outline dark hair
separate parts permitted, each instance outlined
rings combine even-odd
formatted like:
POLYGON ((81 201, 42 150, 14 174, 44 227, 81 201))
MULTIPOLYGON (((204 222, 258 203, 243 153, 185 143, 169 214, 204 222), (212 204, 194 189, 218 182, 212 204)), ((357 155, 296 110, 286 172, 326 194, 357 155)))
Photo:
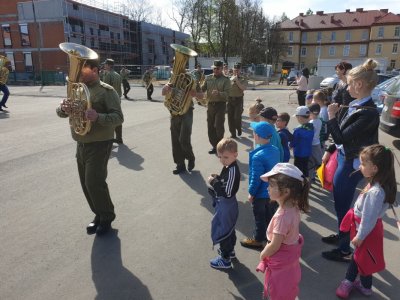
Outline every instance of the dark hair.
POLYGON ((363 149, 360 154, 360 157, 364 158, 370 162, 378 168, 377 173, 372 177, 367 180, 372 184, 377 183, 381 185, 385 193, 385 203, 393 204, 395 201, 397 190, 397 186, 395 177, 394 162, 394 156, 391 150, 384 146, 379 144, 374 144, 363 149))
POLYGON ((336 69, 345 70, 344 75, 348 72, 347 71, 352 69, 352 64, 351 64, 347 62, 342 62, 338 63, 335 67, 335 71, 336 69))
POLYGON ((100 68, 100 64, 98 59, 89 59, 85 61, 84 66, 88 66, 92 69, 96 67, 99 69, 100 68))
POLYGON ((309 206, 308 197, 310 186, 309 180, 305 177, 302 182, 299 180, 289 176, 278 173, 280 174, 273 175, 268 178, 268 182, 271 183, 271 182, 276 183, 280 192, 283 192, 286 187, 289 191, 288 199, 292 201, 294 206, 298 207, 299 210, 305 213, 309 212, 310 208, 309 206))
POLYGON ((308 79, 310 75, 310 72, 308 68, 303 68, 302 71, 302 75, 308 79))
POLYGON ((238 151, 238 145, 236 141, 231 138, 222 138, 217 145, 217 152, 220 153, 224 153, 222 152, 227 151, 233 153, 239 152, 238 151))
POLYGON ((278 115, 278 119, 280 119, 286 123, 287 126, 288 124, 290 119, 290 115, 288 113, 284 112, 279 114, 278 115))

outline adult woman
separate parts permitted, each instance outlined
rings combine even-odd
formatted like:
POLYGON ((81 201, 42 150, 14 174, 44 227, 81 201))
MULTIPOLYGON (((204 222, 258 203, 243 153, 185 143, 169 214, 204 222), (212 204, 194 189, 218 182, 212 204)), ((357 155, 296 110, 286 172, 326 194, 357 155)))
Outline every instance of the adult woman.
POLYGON ((352 65, 346 62, 342 62, 337 65, 336 64, 335 70, 338 77, 340 81, 337 84, 332 94, 332 101, 333 103, 337 103, 340 105, 347 105, 352 101, 355 99, 349 93, 347 89, 348 85, 347 82, 346 73, 350 70, 352 69, 352 65))
POLYGON ((301 77, 297 77, 296 79, 296 83, 298 84, 297 92, 298 100, 298 104, 299 106, 303 106, 305 105, 305 101, 306 93, 308 89, 308 80, 310 73, 308 68, 304 68, 302 71, 302 73, 301 77))
MULTIPOLYGON (((349 94, 356 99, 347 106, 342 105, 340 108, 338 103, 334 103, 328 106, 328 114, 329 118, 328 125, 330 132, 335 143, 330 146, 324 156, 323 161, 326 162, 331 154, 337 149, 337 156, 338 166, 334 176, 333 191, 334 202, 339 226, 341 222, 351 205, 356 187, 363 176, 359 171, 359 162, 358 155, 362 148, 374 144, 378 143, 379 114, 373 101, 370 95, 377 82, 378 77, 374 69, 378 64, 373 60, 369 58, 364 64, 356 67, 349 71, 347 78, 349 94)), ((330 251, 323 252, 322 256, 327 259, 337 261, 346 261, 350 259, 350 242, 349 235, 339 231, 339 235, 331 235, 327 237, 323 237, 322 241, 329 244, 335 244, 339 243, 339 247, 330 251)))

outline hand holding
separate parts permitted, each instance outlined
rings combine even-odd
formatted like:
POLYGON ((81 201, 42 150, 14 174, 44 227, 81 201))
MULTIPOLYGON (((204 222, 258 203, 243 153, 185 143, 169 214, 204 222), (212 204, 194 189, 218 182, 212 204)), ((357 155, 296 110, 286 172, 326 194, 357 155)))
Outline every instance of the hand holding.
POLYGON ((166 84, 166 86, 165 84, 162 90, 162 95, 167 95, 165 94, 171 93, 169 92, 173 89, 172 88, 170 85, 166 84))
POLYGON ((322 163, 326 164, 328 162, 331 155, 331 153, 327 152, 325 152, 322 158, 322 163))
POLYGON ((71 113, 71 102, 65 99, 61 102, 60 103, 60 107, 62 111, 68 115, 71 113))
POLYGON ((252 202, 253 204, 254 198, 255 197, 249 194, 248 196, 248 200, 251 204, 252 202))
POLYGON ((329 119, 332 119, 336 117, 336 114, 339 110, 339 105, 337 103, 333 103, 328 106, 328 113, 329 119))
POLYGON ((219 93, 219 91, 215 89, 213 91, 212 89, 212 94, 213 96, 217 96, 219 93))
POLYGON ((364 240, 361 240, 355 237, 351 242, 355 247, 360 247, 363 241, 364 240))
POLYGON ((89 121, 95 122, 98 118, 98 112, 97 114, 96 110, 92 109, 87 109, 85 113, 86 117, 89 121))

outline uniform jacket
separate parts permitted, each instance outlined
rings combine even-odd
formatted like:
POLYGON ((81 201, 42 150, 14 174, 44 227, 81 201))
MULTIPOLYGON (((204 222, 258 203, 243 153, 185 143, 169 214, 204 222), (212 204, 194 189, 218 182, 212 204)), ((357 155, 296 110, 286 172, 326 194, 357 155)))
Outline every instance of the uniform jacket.
POLYGON ((122 82, 121 76, 118 73, 113 70, 109 70, 111 71, 105 73, 103 81, 113 87, 119 96, 120 98, 122 94, 121 84, 122 82))
MULTIPOLYGON (((233 77, 230 79, 231 83, 231 87, 229 95, 231 97, 243 97, 244 95, 244 91, 241 89, 239 87, 233 80, 234 77, 233 77)), ((247 86, 248 83, 247 80, 242 77, 237 77, 237 81, 238 79, 242 85, 247 86)))
POLYGON ((293 153, 295 157, 308 157, 311 155, 312 151, 312 143, 314 135, 314 128, 312 123, 306 123, 294 129, 292 142, 290 144, 291 147, 293 147, 293 153))
POLYGON ((205 81, 201 87, 201 88, 203 92, 207 92, 207 98, 208 102, 227 102, 228 100, 229 93, 231 88, 231 84, 229 78, 223 75, 222 75, 218 77, 214 76, 214 74, 213 74, 206 76, 206 77, 205 81), (214 96, 212 93, 213 89, 219 91, 219 94, 214 96))
POLYGON ((379 114, 373 101, 371 99, 359 106, 354 113, 348 116, 348 108, 341 108, 338 113, 337 117, 328 121, 329 132, 330 132, 335 143, 331 145, 328 150, 331 154, 336 148, 335 144, 343 145, 346 159, 351 159, 356 158, 363 147, 378 143, 379 114))

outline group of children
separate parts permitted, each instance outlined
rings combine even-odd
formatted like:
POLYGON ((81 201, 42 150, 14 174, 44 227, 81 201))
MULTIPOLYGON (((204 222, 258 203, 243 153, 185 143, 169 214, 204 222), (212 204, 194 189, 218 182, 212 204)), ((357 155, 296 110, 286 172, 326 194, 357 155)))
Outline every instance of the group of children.
MULTIPOLYGON (((270 299, 295 299, 298 294, 301 276, 300 259, 303 238, 299 232, 300 214, 309 211, 308 195, 315 168, 321 164, 324 146, 329 134, 327 130, 327 97, 323 91, 314 91, 309 106, 301 106, 296 109, 295 116, 299 124, 291 134, 287 127, 290 117, 287 113, 277 113, 273 107, 264 108, 259 98, 249 110, 250 124, 254 134, 254 148, 249 154, 249 174, 248 199, 252 206, 255 224, 253 237, 240 240, 241 246, 261 249, 260 262, 256 271, 265 272, 264 295, 270 299), (294 165, 289 163, 290 155, 290 148, 293 148, 294 165)), ((335 293, 345 299, 353 288, 365 295, 371 295, 372 274, 384 269, 383 250, 383 229, 381 219, 387 207, 395 202, 396 188, 393 153, 386 147, 377 144, 365 148, 360 154, 360 171, 369 183, 360 195, 346 219, 343 230, 350 231, 353 245, 357 248, 344 279, 335 293), (372 265, 368 259, 371 248, 364 245, 371 245, 371 239, 375 240, 372 254, 376 256, 378 265, 372 265), (368 215, 368 225, 364 221, 364 215, 368 215), (360 281, 355 280, 359 273, 360 281)), ((217 154, 223 167, 221 173, 209 175, 208 182, 211 187, 209 191, 214 200, 215 212, 212 222, 211 236, 214 245, 219 244, 218 256, 210 261, 210 266, 217 269, 227 269, 232 267, 232 261, 236 256, 234 248, 236 243, 235 225, 238 217, 238 206, 236 196, 240 181, 240 171, 236 161, 238 154, 237 142, 230 138, 224 138, 217 144, 217 154)))

